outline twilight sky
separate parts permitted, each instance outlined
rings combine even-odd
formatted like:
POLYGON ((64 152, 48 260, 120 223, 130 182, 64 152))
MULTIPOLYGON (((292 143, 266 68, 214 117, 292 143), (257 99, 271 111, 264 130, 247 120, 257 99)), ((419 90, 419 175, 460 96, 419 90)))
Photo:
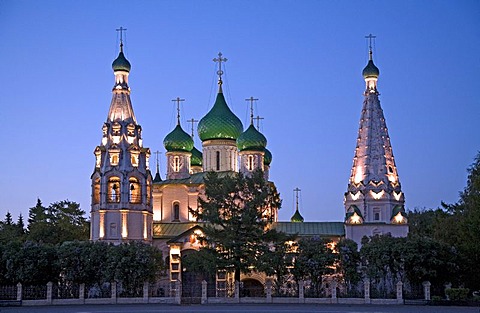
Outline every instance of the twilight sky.
MULTIPOLYGON (((107 116, 114 79, 111 63, 118 54, 119 37, 114 29, 126 27, 125 53, 132 65, 129 82, 136 117, 143 130, 144 146, 165 152, 162 141, 175 125, 175 108, 171 98, 186 98, 181 107, 183 128, 189 132, 188 119, 204 117, 213 104, 216 92, 215 64, 212 60, 220 50, 227 59, 224 90, 228 104, 247 128, 249 122, 246 98, 259 98, 254 113, 264 117, 260 129, 268 139, 268 148, 273 154, 270 177, 277 185, 283 199, 280 220, 288 220, 294 211, 293 188, 301 188, 300 209, 306 221, 344 221, 343 199, 351 169, 363 99, 364 83, 361 72, 369 57, 365 36, 371 33, 377 36, 373 58, 380 71, 378 88, 408 209, 438 207, 441 201, 455 202, 466 183, 467 169, 480 149, 480 1, 443 1, 266 1, 16 1, 0 0, 0 57, 3 73, 0 77, 0 139, 1 143, 0 220, 9 209, 16 220, 19 212, 26 216, 38 197, 46 204, 67 199, 78 202, 89 216, 91 187, 90 177, 94 168, 94 147, 100 144, 102 125, 107 116)), ((161 157, 161 175, 165 177, 165 159, 161 157)), ((201 143, 196 135, 196 147, 201 150, 201 143)))

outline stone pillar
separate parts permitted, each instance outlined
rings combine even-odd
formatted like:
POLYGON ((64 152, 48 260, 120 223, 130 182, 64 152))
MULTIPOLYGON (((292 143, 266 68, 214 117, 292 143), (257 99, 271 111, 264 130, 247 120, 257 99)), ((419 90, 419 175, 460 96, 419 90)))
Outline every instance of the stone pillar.
POLYGON ((143 287, 143 301, 144 303, 148 303, 149 301, 149 282, 144 282, 143 287))
POLYGON ((365 304, 369 304, 371 303, 370 294, 370 283, 369 279, 365 279, 364 282, 364 294, 365 304))
POLYGON ((201 300, 201 304, 207 304, 208 301, 207 296, 207 287, 208 285, 206 281, 204 279, 202 282, 202 291, 201 300))
POLYGON ((22 284, 19 282, 17 285, 17 301, 21 301, 22 300, 23 290, 22 284))
POLYGON ((272 303, 272 280, 271 278, 267 278, 266 281, 266 303, 272 303))
POLYGON ((298 283, 298 289, 299 303, 304 303, 304 281, 302 280, 301 279, 298 283))
POLYGON ((397 303, 399 304, 403 304, 403 284, 400 280, 396 285, 397 291, 396 289, 397 303))
POLYGON ((52 282, 48 282, 47 285, 47 302, 48 304, 52 304, 53 303, 52 296, 53 284, 52 282))
POLYGON ((235 300, 238 304, 240 301, 240 297, 239 292, 240 286, 240 282, 236 281, 235 282, 235 293, 234 298, 235 296, 235 300))
POLYGON ((332 280, 331 285, 331 293, 332 303, 338 303, 337 294, 337 282, 334 280, 332 280))
POLYGON ((85 297, 85 284, 83 283, 82 282, 79 286, 79 299, 83 301, 81 302, 84 303, 85 297))
POLYGON ((449 297, 448 293, 447 292, 448 289, 451 289, 452 285, 453 284, 449 283, 444 285, 445 289, 444 289, 447 301, 448 300, 450 300, 449 297))
POLYGON ((117 284, 115 281, 111 283, 111 302, 112 304, 116 304, 117 300, 117 284))
POLYGON ((430 290, 431 284, 429 281, 425 281, 424 283, 423 281, 424 293, 424 299, 428 301, 432 300, 431 299, 431 294, 430 290))
POLYGON ((181 282, 182 281, 177 280, 175 283, 175 303, 179 305, 181 304, 182 287, 181 282))

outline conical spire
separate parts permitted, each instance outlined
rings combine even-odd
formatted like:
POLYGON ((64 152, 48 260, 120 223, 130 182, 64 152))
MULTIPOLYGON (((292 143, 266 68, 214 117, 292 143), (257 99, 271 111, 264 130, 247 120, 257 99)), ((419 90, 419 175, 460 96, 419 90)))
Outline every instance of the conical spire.
MULTIPOLYGON (((390 217, 395 206, 403 207, 404 199, 399 179, 383 111, 380 104, 379 94, 376 88, 376 82, 378 75, 378 68, 377 75, 372 74, 365 78, 367 85, 367 90, 364 94, 364 98, 354 158, 347 192, 345 196, 345 206, 348 216, 356 212, 358 216, 363 216, 365 222, 391 222, 390 217)), ((370 56, 369 65, 373 64, 370 47, 370 56)), ((352 220, 347 223, 356 223, 352 220)))

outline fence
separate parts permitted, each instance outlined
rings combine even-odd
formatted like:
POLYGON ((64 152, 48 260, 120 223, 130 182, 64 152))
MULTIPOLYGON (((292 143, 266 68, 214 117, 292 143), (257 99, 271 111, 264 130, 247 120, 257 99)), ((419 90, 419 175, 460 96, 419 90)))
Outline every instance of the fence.
MULTIPOLYGON (((367 280, 348 287, 333 280, 322 288, 316 288, 307 282, 290 283, 280 286, 274 286, 272 279, 267 279, 265 285, 250 286, 246 287, 243 283, 214 282, 208 283, 204 280, 199 287, 201 291, 200 297, 196 296, 201 304, 214 303, 317 303, 370 304, 402 304, 408 301, 420 300, 424 303, 430 301, 430 282, 423 283, 423 294, 418 287, 407 286, 407 290, 404 295, 404 287, 402 281, 396 284, 394 297, 378 298, 375 292, 372 297, 371 283, 367 280)), ((15 286, 0 286, 0 302, 16 301, 24 305, 104 304, 129 303, 159 303, 174 304, 189 303, 189 293, 182 293, 182 285, 180 281, 172 282, 164 281, 152 284, 147 282, 140 285, 124 286, 117 282, 90 285, 80 284, 57 284, 49 283, 43 286, 24 286, 20 283, 15 286)))

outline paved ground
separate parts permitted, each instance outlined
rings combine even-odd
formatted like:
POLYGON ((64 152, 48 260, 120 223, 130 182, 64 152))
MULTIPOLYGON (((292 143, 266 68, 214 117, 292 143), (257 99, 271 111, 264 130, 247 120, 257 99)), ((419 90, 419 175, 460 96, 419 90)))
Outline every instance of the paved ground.
POLYGON ((242 304, 226 305, 194 305, 188 306, 166 305, 146 305, 140 304, 138 305, 92 305, 70 306, 15 307, 0 307, 0 313, 8 312, 13 313, 17 312, 50 313, 62 312, 69 313, 115 313, 119 312, 162 313, 180 312, 185 313, 221 312, 248 313, 309 313, 313 312, 330 313, 337 313, 341 312, 348 313, 415 313, 417 312, 422 313, 437 312, 441 313, 452 312, 473 312, 480 313, 480 308, 476 307, 451 307, 429 306, 416 306, 404 305, 400 306, 392 305, 387 306, 379 305, 308 305, 304 304, 298 305, 287 304, 261 305, 246 305, 242 304))

